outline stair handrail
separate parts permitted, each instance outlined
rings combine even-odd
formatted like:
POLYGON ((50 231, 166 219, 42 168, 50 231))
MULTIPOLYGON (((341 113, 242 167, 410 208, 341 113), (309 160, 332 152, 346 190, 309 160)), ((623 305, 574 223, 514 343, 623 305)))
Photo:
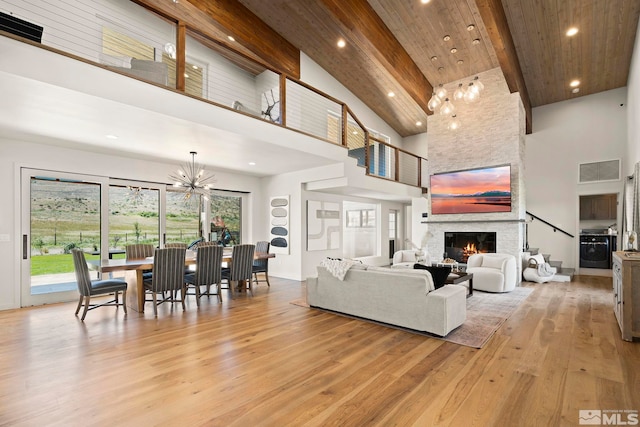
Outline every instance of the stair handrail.
POLYGON ((528 211, 526 211, 526 214, 530 216, 534 219, 536 219, 540 221, 553 229, 554 232, 559 231, 564 234, 572 238, 576 237, 575 236, 557 226, 556 226, 545 220, 535 215, 528 211))

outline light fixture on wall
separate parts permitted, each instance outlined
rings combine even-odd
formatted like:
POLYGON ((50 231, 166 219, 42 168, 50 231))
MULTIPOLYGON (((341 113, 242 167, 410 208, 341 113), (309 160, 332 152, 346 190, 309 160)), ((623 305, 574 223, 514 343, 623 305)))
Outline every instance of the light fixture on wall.
POLYGON ((203 166, 195 163, 195 156, 198 152, 192 151, 190 153, 192 157, 191 163, 187 163, 177 170, 177 175, 170 175, 170 179, 174 180, 174 187, 186 189, 184 200, 189 201, 193 195, 201 195, 205 200, 209 199, 209 192, 211 189, 211 184, 215 182, 214 177, 216 175, 206 174, 203 166))

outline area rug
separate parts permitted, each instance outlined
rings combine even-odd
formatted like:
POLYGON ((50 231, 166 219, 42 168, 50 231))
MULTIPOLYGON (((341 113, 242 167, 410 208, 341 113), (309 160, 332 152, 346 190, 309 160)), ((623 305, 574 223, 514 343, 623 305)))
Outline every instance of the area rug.
MULTIPOLYGON (((463 324, 445 337, 441 337, 427 333, 376 322, 384 325, 409 332, 440 339, 457 344, 477 348, 482 348, 500 327, 526 299, 532 292, 534 288, 517 287, 514 291, 506 293, 487 293, 480 291, 474 291, 473 296, 467 299, 467 319, 463 324)), ((294 305, 310 308, 304 299, 290 301, 294 305)), ((327 310, 317 309, 353 318, 357 317, 334 312, 327 310)), ((361 320, 371 321, 366 319, 361 320)))

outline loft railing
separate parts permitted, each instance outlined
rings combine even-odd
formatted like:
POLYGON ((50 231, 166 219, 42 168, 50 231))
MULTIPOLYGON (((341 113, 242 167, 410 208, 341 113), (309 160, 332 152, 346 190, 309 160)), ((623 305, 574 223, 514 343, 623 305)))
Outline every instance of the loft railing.
POLYGON ((160 15, 132 1, 78 0, 71 4, 64 2, 44 2, 37 0, 0 0, 0 11, 16 24, 11 33, 0 31, 2 35, 38 45, 43 48, 203 100, 334 144, 344 146, 369 175, 414 186, 425 187, 426 159, 390 144, 388 140, 372 135, 345 103, 297 79, 279 72, 253 58, 225 46, 185 23, 165 14, 160 15), (38 28, 39 26, 41 37, 38 41, 38 28))

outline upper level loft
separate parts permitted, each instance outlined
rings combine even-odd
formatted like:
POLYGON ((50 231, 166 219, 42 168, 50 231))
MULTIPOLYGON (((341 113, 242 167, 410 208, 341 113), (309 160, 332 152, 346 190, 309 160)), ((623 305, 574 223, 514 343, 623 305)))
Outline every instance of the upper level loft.
MULTIPOLYGON (((223 42, 213 23, 204 19, 202 15, 193 16, 187 21, 170 13, 170 9, 151 10, 131 1, 92 0, 76 0, 73 5, 67 3, 53 4, 36 0, 0 0, 0 35, 17 40, 73 60, 132 78, 186 97, 184 104, 197 100, 255 120, 339 147, 346 148, 368 175, 417 187, 426 187, 426 160, 393 145, 388 136, 371 130, 359 120, 347 104, 303 82, 289 73, 295 74, 296 64, 286 64, 284 72, 266 64, 242 48, 234 49, 232 39, 223 42)), ((188 108, 184 108, 184 118, 189 119, 188 108)), ((287 161, 284 149, 281 155, 287 161)), ((264 130, 264 124, 256 127, 264 130)))

